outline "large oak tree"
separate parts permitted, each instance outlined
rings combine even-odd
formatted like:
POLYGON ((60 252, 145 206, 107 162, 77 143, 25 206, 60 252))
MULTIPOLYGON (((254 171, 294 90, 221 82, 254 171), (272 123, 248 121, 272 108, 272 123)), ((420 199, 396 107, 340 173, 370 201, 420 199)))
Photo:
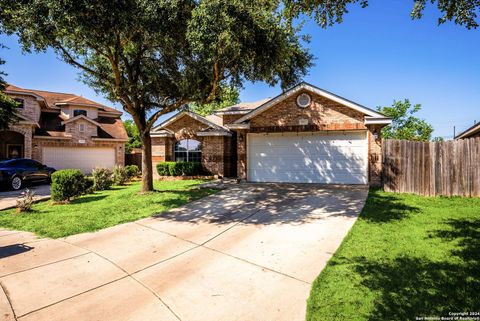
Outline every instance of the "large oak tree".
MULTIPOLYGON (((291 17, 297 17, 303 13, 314 18, 323 28, 343 21, 344 14, 348 13, 348 5, 357 4, 364 8, 368 6, 369 0, 284 0, 287 14, 291 17)), ((410 15, 413 19, 417 19, 421 18, 426 7, 430 3, 436 6, 442 15, 438 19, 438 23, 441 24, 447 21, 451 21, 468 29, 476 29, 478 25, 477 17, 480 10, 480 0, 412 0, 412 8, 410 15)), ((380 2, 386 0, 376 0, 380 2)))
POLYGON ((80 69, 83 81, 113 101, 120 103, 125 111, 129 113, 138 128, 143 150, 143 192, 153 190, 150 129, 159 117, 192 102, 207 103, 214 100, 221 86, 241 86, 243 81, 264 81, 272 85, 279 83, 284 87, 294 84, 306 73, 311 64, 311 56, 303 46, 303 40, 298 30, 282 17, 277 0, 111 0, 107 1, 91 0, 0 0, 0 24, 4 32, 17 34, 25 51, 41 51, 51 48, 66 62, 80 69))

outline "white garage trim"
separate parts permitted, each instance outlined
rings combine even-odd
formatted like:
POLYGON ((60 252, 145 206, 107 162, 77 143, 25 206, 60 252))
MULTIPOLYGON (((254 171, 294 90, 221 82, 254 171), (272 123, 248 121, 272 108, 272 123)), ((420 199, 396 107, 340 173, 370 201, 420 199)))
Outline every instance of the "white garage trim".
POLYGON ((368 138, 367 131, 361 131, 339 131, 296 133, 263 133, 259 134, 251 133, 247 134, 247 180, 254 182, 283 182, 337 184, 368 184, 368 138))
POLYGON ((114 147, 43 147, 42 154, 43 152, 43 163, 58 170, 67 168, 80 169, 83 173, 88 174, 96 167, 114 168, 116 161, 116 151, 114 147))

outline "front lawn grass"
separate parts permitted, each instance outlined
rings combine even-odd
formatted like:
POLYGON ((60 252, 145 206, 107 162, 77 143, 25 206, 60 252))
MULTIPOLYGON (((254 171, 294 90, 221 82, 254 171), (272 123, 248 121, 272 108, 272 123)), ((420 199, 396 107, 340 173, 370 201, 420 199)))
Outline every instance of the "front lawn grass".
POLYGON ((206 182, 202 180, 180 180, 176 181, 159 181, 154 184, 156 192, 148 193, 143 195, 139 194, 141 184, 137 182, 126 186, 115 186, 110 190, 96 192, 92 194, 82 196, 65 205, 55 205, 50 201, 34 204, 32 212, 17 214, 15 209, 0 212, 0 227, 16 230, 31 231, 41 236, 55 238, 86 232, 94 231, 104 228, 150 216, 185 204, 189 202, 211 194, 217 191, 212 189, 198 189, 197 185, 206 182))
POLYGON ((480 198, 445 197, 431 198, 412 195, 386 193, 379 190, 371 190, 365 206, 359 218, 342 244, 313 285, 308 303, 306 320, 413 320, 417 317, 448 317, 450 312, 480 312, 480 198))

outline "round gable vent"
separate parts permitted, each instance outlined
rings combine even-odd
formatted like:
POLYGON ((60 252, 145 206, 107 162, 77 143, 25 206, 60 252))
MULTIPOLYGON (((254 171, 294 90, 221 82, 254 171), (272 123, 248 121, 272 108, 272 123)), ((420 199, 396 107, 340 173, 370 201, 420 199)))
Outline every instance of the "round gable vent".
POLYGON ((306 107, 310 106, 311 102, 311 98, 309 94, 305 93, 301 93, 303 94, 298 95, 296 101, 298 106, 302 108, 306 108, 306 107))

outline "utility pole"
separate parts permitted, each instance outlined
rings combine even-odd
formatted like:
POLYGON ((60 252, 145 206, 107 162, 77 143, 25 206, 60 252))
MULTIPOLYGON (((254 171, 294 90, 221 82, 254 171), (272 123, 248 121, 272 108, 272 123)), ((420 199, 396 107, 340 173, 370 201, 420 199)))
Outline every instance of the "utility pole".
POLYGON ((453 139, 455 139, 456 135, 456 129, 454 125, 453 127, 453 139))

